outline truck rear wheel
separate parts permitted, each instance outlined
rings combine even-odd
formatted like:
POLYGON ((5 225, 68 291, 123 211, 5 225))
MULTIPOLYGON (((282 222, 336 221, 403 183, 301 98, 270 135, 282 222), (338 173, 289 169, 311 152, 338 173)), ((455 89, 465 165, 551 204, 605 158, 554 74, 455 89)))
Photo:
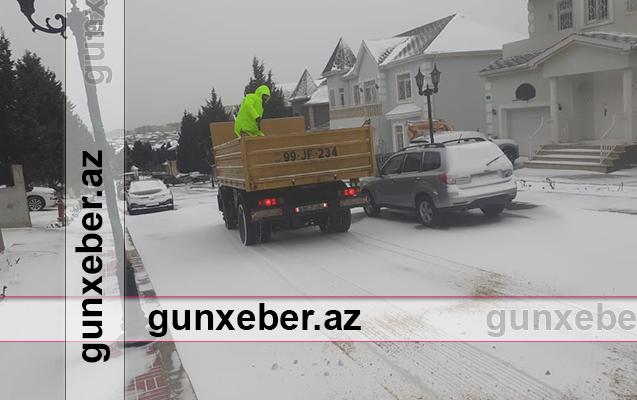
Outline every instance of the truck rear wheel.
POLYGON ((240 237, 241 241, 244 246, 251 246, 257 242, 257 224, 251 222, 250 217, 246 212, 243 204, 239 204, 237 212, 240 237))
POLYGON ((222 211, 225 226, 229 230, 235 229, 237 226, 237 219, 232 202, 232 196, 224 190, 220 190, 218 196, 219 211, 222 211))
POLYGON ((323 233, 343 233, 348 231, 351 225, 351 209, 347 209, 328 214, 327 217, 322 220, 319 225, 320 228, 323 233))

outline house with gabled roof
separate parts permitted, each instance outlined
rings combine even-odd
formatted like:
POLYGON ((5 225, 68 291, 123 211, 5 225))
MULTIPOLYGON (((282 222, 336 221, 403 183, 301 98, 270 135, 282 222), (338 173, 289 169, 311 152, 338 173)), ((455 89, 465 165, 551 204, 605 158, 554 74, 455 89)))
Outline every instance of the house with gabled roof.
POLYGON ((514 139, 519 143, 521 155, 533 159, 526 164, 531 167, 607 171, 619 168, 637 154, 637 86, 635 82, 637 70, 637 0, 528 0, 528 37, 522 40, 506 43, 503 47, 503 56, 483 67, 481 74, 486 80, 486 94, 488 115, 488 130, 500 136, 514 139))
POLYGON ((395 152, 407 144, 407 124, 422 120, 427 110, 425 98, 418 95, 414 78, 419 68, 428 77, 435 63, 442 72, 440 92, 434 96, 433 106, 435 119, 445 119, 457 129, 486 131, 484 96, 484 82, 478 74, 483 65, 501 57, 501 45, 508 40, 522 39, 522 35, 488 24, 482 23, 460 14, 455 14, 386 38, 363 40, 356 55, 341 37, 322 74, 327 83, 330 115, 330 127, 334 129, 359 126, 369 119, 374 128, 377 153, 395 152))
POLYGON ((290 96, 289 101, 292 107, 293 116, 303 116, 305 120, 306 129, 310 130, 329 129, 329 109, 327 93, 327 87, 324 79, 316 81, 312 77, 307 68, 301 76, 290 96))

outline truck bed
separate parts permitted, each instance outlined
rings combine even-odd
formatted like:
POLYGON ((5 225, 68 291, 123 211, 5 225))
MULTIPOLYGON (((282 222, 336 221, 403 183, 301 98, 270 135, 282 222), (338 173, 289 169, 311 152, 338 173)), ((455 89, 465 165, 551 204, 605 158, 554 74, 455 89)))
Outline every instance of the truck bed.
POLYGON ((371 127, 307 132, 303 131, 303 118, 288 118, 276 120, 263 120, 263 127, 266 137, 253 137, 231 138, 227 133, 228 123, 211 123, 211 130, 215 160, 215 176, 220 184, 249 192, 360 178, 373 175, 375 171, 375 159, 371 127))

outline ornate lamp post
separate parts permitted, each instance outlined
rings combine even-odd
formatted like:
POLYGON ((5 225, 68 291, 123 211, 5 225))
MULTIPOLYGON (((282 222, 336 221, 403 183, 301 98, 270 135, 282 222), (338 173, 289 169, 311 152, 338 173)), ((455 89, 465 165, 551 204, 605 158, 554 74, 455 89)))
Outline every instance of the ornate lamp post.
POLYGON ((65 36, 66 24, 66 20, 64 16, 60 14, 55 14, 55 19, 61 22, 61 27, 54 27, 50 25, 50 18, 45 18, 46 28, 40 25, 34 21, 33 16, 35 12, 34 0, 18 0, 20 7, 21 11, 26 17, 32 26, 32 31, 34 32, 38 30, 46 33, 59 34, 66 38, 65 36))
POLYGON ((438 93, 441 73, 437 68, 437 64, 434 64, 434 67, 430 75, 433 88, 430 87, 428 82, 423 90, 425 77, 422 73, 419 67, 418 73, 415 77, 416 83, 418 88, 419 96, 427 96, 428 118, 430 134, 430 143, 434 144, 434 132, 432 111, 431 100, 432 95, 438 93))
MULTIPOLYGON (((84 82, 88 108, 96 144, 104 150, 104 189, 108 214, 112 230, 115 248, 115 255, 117 263, 117 277, 119 289, 123 299, 124 313, 123 327, 125 336, 127 331, 131 331, 140 337, 145 332, 144 315, 139 302, 132 300, 127 303, 126 298, 130 297, 139 300, 134 279, 134 270, 129 266, 125 256, 125 244, 122 225, 119 215, 110 154, 109 149, 102 120, 96 85, 88 82, 85 77, 84 82), (130 303, 134 303, 132 307, 126 305, 130 303)), ((68 15, 69 27, 76 39, 79 60, 82 71, 91 71, 92 67, 90 59, 85 54, 87 47, 87 42, 85 26, 88 16, 77 7, 77 0, 71 0, 72 7, 68 15)), ((47 33, 60 34, 66 39, 65 32, 67 25, 67 20, 62 14, 56 14, 55 18, 61 22, 62 26, 58 28, 52 27, 49 22, 50 18, 45 19, 47 27, 43 27, 34 22, 32 16, 35 11, 34 0, 17 0, 23 13, 32 25, 34 32, 38 30, 47 33)), ((140 346, 147 343, 141 341, 124 341, 124 347, 140 346)), ((104 1, 103 5, 104 9, 108 1, 104 1)))

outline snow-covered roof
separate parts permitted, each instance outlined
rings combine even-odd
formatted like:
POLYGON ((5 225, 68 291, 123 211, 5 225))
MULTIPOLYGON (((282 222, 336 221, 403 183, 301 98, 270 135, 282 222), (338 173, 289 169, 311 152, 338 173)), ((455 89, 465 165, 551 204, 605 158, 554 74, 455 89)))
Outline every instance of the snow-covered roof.
POLYGON ((318 88, 311 96, 309 100, 303 105, 307 106, 310 105, 329 104, 328 86, 325 84, 321 84, 318 88))
POLYGON ((298 83, 292 92, 290 96, 290 101, 301 100, 308 99, 318 88, 318 86, 312 77, 307 69, 303 73, 298 83))
POLYGON ((334 72, 344 71, 348 71, 356 62, 356 57, 351 49, 345 42, 342 37, 340 38, 326 66, 323 71, 323 75, 328 74, 334 72))
MULTIPOLYGON (((497 51, 501 49, 503 44, 523 39, 524 35, 489 24, 478 22, 462 14, 454 14, 407 31, 390 38, 367 40, 362 41, 362 48, 366 48, 379 66, 384 67, 393 63, 416 56, 426 54, 446 54, 482 51, 497 51)), ((354 76, 361 61, 359 60, 344 78, 354 76)))
POLYGON ((276 83, 277 88, 282 90, 284 98, 288 102, 297 84, 296 82, 287 82, 285 83, 276 83))
POLYGON ((591 40, 595 40, 597 46, 604 46, 617 49, 621 51, 632 51, 637 49, 637 35, 625 33, 607 32, 576 32, 564 38, 547 49, 542 49, 529 53, 500 58, 494 61, 480 71, 483 75, 494 74, 533 67, 540 64, 558 52, 563 48, 575 42, 587 42, 591 40))
POLYGON ((404 104, 401 104, 396 107, 387 113, 385 114, 386 118, 390 120, 395 119, 403 118, 412 115, 417 115, 422 113, 422 108, 412 103, 408 103, 404 104))
POLYGON ((406 37, 393 37, 391 38, 384 39, 364 40, 363 42, 374 58, 379 65, 387 59, 387 58, 397 46, 403 44, 410 39, 406 37))

